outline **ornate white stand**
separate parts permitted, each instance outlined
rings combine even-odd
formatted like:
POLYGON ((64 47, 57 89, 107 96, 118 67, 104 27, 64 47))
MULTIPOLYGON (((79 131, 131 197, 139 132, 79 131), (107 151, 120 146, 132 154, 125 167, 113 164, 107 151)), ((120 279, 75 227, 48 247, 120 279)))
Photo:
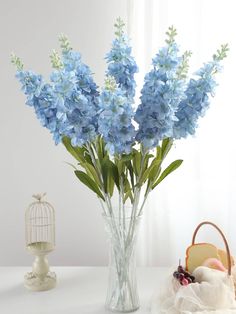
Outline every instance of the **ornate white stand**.
POLYGON ((52 247, 51 247, 50 243, 44 242, 40 242, 36 243, 33 243, 27 246, 27 248, 32 254, 36 256, 34 262, 32 266, 32 272, 30 272, 25 275, 24 282, 24 286, 28 289, 32 291, 42 291, 49 290, 55 287, 56 285, 56 275, 54 272, 50 272, 48 261, 46 257, 47 254, 52 251, 52 247))

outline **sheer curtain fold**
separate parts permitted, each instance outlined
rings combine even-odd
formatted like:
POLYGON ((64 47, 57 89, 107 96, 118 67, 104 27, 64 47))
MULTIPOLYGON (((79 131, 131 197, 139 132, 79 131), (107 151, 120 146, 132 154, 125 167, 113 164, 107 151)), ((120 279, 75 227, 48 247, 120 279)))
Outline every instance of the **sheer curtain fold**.
MULTIPOLYGON (((178 40, 183 51, 191 49, 193 53, 190 69, 190 74, 200 67, 202 63, 211 59, 212 55, 222 43, 228 42, 230 46, 230 53, 224 64, 224 72, 218 76, 219 86, 216 90, 216 95, 211 102, 211 107, 204 118, 200 121, 196 136, 185 140, 177 141, 168 161, 178 158, 184 159, 183 166, 164 181, 157 190, 152 193, 146 205, 143 222, 140 234, 139 259, 139 264, 151 266, 164 266, 178 263, 179 258, 184 259, 186 246, 190 245, 192 233, 197 224, 204 220, 210 220, 220 225, 228 237, 232 251, 236 256, 236 230, 235 226, 236 218, 236 165, 235 161, 236 153, 236 147, 235 136, 236 132, 234 94, 234 79, 236 67, 236 62, 233 57, 236 52, 236 40, 233 32, 236 28, 236 21, 233 14, 234 10, 234 0, 205 1, 197 0, 127 0, 128 22, 128 31, 133 49, 140 71, 137 75, 138 91, 136 97, 136 105, 139 104, 140 89, 143 83, 144 74, 150 70, 151 60, 158 48, 164 45, 165 33, 169 25, 174 25, 178 31, 178 40)), ((212 231, 204 228, 199 236, 199 241, 210 241, 223 248, 219 237, 212 231)))

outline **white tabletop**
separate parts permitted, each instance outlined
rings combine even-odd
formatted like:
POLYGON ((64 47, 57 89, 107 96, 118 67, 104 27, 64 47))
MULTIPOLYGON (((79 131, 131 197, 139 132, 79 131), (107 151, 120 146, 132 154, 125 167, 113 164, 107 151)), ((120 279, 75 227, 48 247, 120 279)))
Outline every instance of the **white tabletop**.
MULTIPOLYGON (((24 274, 30 270, 30 268, 24 267, 0 267, 0 313, 3 314, 91 314, 104 314, 109 312, 104 309, 104 304, 106 293, 108 272, 106 267, 52 267, 51 270, 56 272, 58 280, 58 286, 53 290, 41 292, 31 292, 25 289, 23 285, 24 274)), ((140 301, 140 309, 134 313, 141 314, 149 313, 150 300, 153 294, 158 288, 162 280, 167 274, 167 268, 138 268, 137 272, 140 301)))

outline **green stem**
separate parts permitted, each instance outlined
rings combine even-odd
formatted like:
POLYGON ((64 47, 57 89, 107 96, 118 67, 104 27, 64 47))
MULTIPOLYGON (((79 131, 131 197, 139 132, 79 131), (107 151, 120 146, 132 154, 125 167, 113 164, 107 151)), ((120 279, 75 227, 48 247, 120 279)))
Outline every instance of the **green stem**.
POLYGON ((109 202, 107 202, 107 196, 108 196, 104 189, 104 184, 100 169, 99 169, 97 164, 95 155, 92 147, 87 143, 86 146, 93 163, 95 170, 97 173, 99 180, 103 195, 106 201, 107 208, 109 213, 111 214, 111 208, 109 202))
POLYGON ((149 187, 145 194, 145 196, 142 204, 139 211, 138 215, 139 217, 142 213, 143 208, 145 204, 149 194, 151 190, 151 187, 149 187))
MULTIPOLYGON (((129 228, 128 237, 129 239, 130 235, 130 234, 133 228, 133 220, 135 219, 137 210, 138 208, 139 201, 141 189, 139 186, 139 182, 142 175, 144 162, 145 158, 147 152, 143 152, 142 155, 140 170, 140 172, 136 181, 136 184, 134 192, 134 201, 132 209, 131 219, 129 228)), ((141 146, 141 150, 142 152, 142 148, 141 146)))
POLYGON ((121 186, 122 202, 122 208, 123 224, 123 245, 125 248, 125 242, 126 226, 126 218, 125 211, 124 196, 124 184, 123 177, 121 177, 121 186))

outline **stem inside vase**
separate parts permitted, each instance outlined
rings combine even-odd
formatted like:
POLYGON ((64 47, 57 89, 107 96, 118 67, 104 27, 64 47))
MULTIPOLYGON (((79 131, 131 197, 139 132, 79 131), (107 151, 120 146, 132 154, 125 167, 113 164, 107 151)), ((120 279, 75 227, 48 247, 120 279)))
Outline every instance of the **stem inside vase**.
POLYGON ((112 311, 121 312, 131 312, 137 310, 139 307, 139 299, 137 290, 136 271, 136 255, 135 257, 136 241, 139 222, 141 217, 127 217, 122 214, 128 211, 125 207, 124 212, 117 217, 104 215, 106 230, 108 234, 110 243, 109 281, 106 302, 106 308, 112 311))

